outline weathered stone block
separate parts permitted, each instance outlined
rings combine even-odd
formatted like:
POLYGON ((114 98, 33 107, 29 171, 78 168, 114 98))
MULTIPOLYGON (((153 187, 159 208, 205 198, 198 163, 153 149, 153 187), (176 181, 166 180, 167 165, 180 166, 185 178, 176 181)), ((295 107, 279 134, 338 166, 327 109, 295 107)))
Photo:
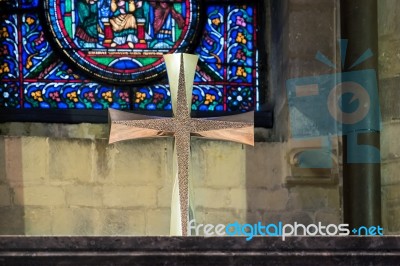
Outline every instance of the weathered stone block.
POLYGON ((268 210, 261 213, 261 221, 264 223, 273 223, 277 224, 278 222, 282 221, 282 215, 285 214, 285 211, 272 211, 268 210))
POLYGON ((167 207, 167 208, 171 207, 172 194, 173 188, 173 184, 165 184, 162 188, 158 189, 157 194, 157 206, 160 207, 167 207))
POLYGON ((83 183, 92 182, 92 142, 91 140, 59 139, 49 139, 50 154, 49 159, 49 176, 50 182, 62 180, 71 180, 83 183))
MULTIPOLYGON (((313 45, 314 49, 314 54, 303 56, 298 56, 294 55, 293 57, 288 59, 287 76, 288 77, 285 81, 284 85, 286 91, 286 82, 288 79, 301 78, 310 77, 314 77, 327 74, 334 74, 335 69, 328 66, 315 59, 315 56, 318 51, 318 46, 313 45)), ((325 56, 329 57, 328 55, 325 56)))
MULTIPOLYGON (((382 193, 384 197, 382 199, 384 203, 390 201, 399 201, 400 203, 400 182, 396 184, 391 184, 383 185, 382 188, 382 193)), ((382 204, 385 205, 387 204, 382 204)))
POLYGON ((151 140, 135 140, 112 144, 113 145, 111 158, 113 160, 112 173, 115 184, 126 185, 158 185, 167 176, 172 174, 172 172, 168 172, 167 164, 172 162, 167 158, 168 154, 168 150, 170 147, 168 139, 153 139, 151 140))
POLYGON ((170 213, 171 215, 170 209, 166 209, 162 208, 164 209, 151 209, 146 211, 146 235, 152 236, 165 235, 170 235, 170 213))
POLYGON ((23 207, 15 206, 11 207, 0 207, 0 212, 1 216, 0 221, 0 235, 24 235, 25 233, 24 211, 23 207))
POLYGON ((307 225, 313 223, 314 223, 314 221, 312 217, 311 218, 312 214, 304 211, 296 211, 292 212, 283 212, 281 215, 281 220, 283 224, 288 223, 286 224, 291 224, 293 225, 296 221, 298 224, 302 224, 307 225))
MULTIPOLYGON (((400 81, 400 77, 396 77, 384 79, 380 76, 379 85, 379 89, 381 118, 384 123, 382 129, 383 133, 390 128, 392 123, 398 124, 400 119, 400 111, 398 107, 398 102, 397 100, 400 96, 400 91, 398 85, 400 81)), ((395 75, 400 76, 400 66, 399 68, 399 72, 395 75)), ((399 51, 399 59, 400 57, 400 49, 399 51)), ((400 40, 398 44, 400 45, 400 40)))
POLYGON ((61 207, 53 210, 53 216, 51 217, 53 234, 56 235, 84 235, 89 236, 98 234, 100 226, 101 221, 101 217, 99 213, 99 209, 76 207, 61 207))
POLYGON ((104 206, 115 207, 144 207, 155 207, 157 203, 157 188, 153 186, 107 186, 103 188, 103 202, 104 206))
POLYGON ((400 159, 400 145, 398 145, 398 139, 392 136, 399 136, 400 134, 400 124, 397 120, 396 122, 386 123, 383 124, 382 129, 380 136, 381 142, 380 141, 381 151, 381 157, 383 161, 389 161, 397 159, 400 159))
POLYGON ((340 210, 341 208, 341 199, 342 195, 341 194, 341 190, 338 188, 340 187, 334 187, 330 188, 322 188, 325 189, 325 193, 327 197, 327 208, 334 210, 340 210))
POLYGON ((213 209, 222 208, 228 208, 234 210, 243 210, 247 208, 247 196, 248 198, 247 192, 245 188, 218 189, 212 188, 194 188, 194 205, 198 207, 209 208, 213 209))
POLYGON ((5 137, 5 169, 7 181, 6 181, 10 186, 21 185, 23 182, 23 177, 22 154, 22 143, 21 138, 17 137, 5 137))
POLYGON ((11 202, 11 197, 10 190, 9 186, 5 185, 0 185, 0 206, 9 206, 11 202))
POLYGON ((267 210, 271 211, 282 210, 286 210, 286 206, 288 202, 289 197, 287 189, 282 188, 277 190, 272 191, 264 189, 247 189, 248 205, 249 210, 267 210))
POLYGON ((248 191, 244 188, 231 188, 233 189, 229 189, 229 197, 227 201, 225 202, 227 203, 226 207, 236 210, 243 210, 247 209, 248 205, 247 200, 248 202, 248 191))
POLYGON ((398 15, 400 12, 400 7, 397 0, 381 0, 377 2, 378 8, 378 33, 380 38, 391 37, 396 37, 400 31, 400 18, 398 15))
POLYGON ((400 184, 400 178, 398 175, 400 168, 400 160, 398 159, 396 160, 385 163, 381 165, 381 183, 383 186, 388 185, 400 184))
POLYGON ((384 234, 399 234, 400 232, 400 208, 396 207, 392 208, 390 208, 387 210, 386 217, 386 221, 388 223, 383 225, 384 229, 384 234))
POLYGON ((339 210, 328 210, 330 211, 320 210, 322 211, 317 211, 315 215, 315 221, 316 223, 321 222, 323 226, 324 225, 333 224, 339 225, 338 224, 342 223, 342 218, 340 213, 339 210))
POLYGON ((336 5, 336 1, 326 0, 314 1, 304 0, 302 1, 290 1, 289 5, 290 13, 287 20, 288 42, 288 57, 301 60, 302 61, 294 64, 295 67, 289 67, 288 72, 290 78, 305 76, 326 74, 334 72, 334 69, 327 66, 315 60, 315 54, 319 51, 332 61, 335 62, 337 37, 336 24, 337 9, 336 5))
POLYGON ((227 189, 204 188, 195 188, 194 191, 194 203, 196 207, 211 208, 217 209, 220 208, 226 208, 230 206, 231 206, 231 195, 229 190, 227 189))
POLYGON ((65 194, 63 189, 59 187, 43 186, 36 186, 34 187, 15 187, 14 190, 15 197, 14 198, 14 204, 24 206, 56 206, 65 205, 65 194))
POLYGON ((94 142, 94 149, 93 153, 94 157, 93 162, 94 162, 93 173, 93 181, 96 183, 105 184, 109 184, 114 182, 111 173, 112 173, 112 169, 114 162, 112 157, 111 159, 111 154, 113 154, 114 145, 109 145, 107 139, 96 139, 94 142))
POLYGON ((230 142, 193 139, 191 147, 191 166, 192 178, 194 186, 203 187, 225 188, 242 186, 245 182, 245 175, 246 151, 243 145, 230 142))
POLYGON ((73 137, 86 138, 90 139, 101 138, 108 138, 109 133, 109 129, 107 124, 100 124, 80 123, 82 124, 70 125, 69 126, 68 135, 70 138, 73 137))
POLYGON ((255 143, 255 147, 246 147, 246 188, 265 188, 272 189, 281 187, 284 182, 284 168, 287 166, 284 163, 284 154, 286 146, 284 143, 255 143))
POLYGON ((97 234, 104 235, 145 235, 146 221, 144 211, 140 210, 109 209, 105 209, 101 211, 101 218, 100 231, 97 232, 97 234))
POLYGON ((394 219, 399 219, 400 210, 399 206, 400 202, 400 183, 395 184, 382 185, 382 222, 384 230, 384 234, 399 234, 400 230, 400 224, 394 219))
POLYGON ((49 174, 48 170, 49 162, 49 157, 48 159, 49 152, 48 139, 40 137, 25 137, 21 138, 22 152, 22 167, 24 185, 31 185, 41 184, 47 181, 49 174))
POLYGON ((380 40, 378 44, 379 46, 379 75, 380 79, 385 79, 394 77, 398 77, 400 74, 400 65, 398 61, 400 57, 400 46, 399 48, 400 43, 399 32, 396 33, 396 34, 387 38, 380 40))
POLYGON ((0 184, 2 184, 6 183, 6 166, 5 162, 6 158, 5 144, 4 137, 0 136, 0 184))
POLYGON ((72 185, 64 187, 66 196, 66 200, 67 206, 79 206, 94 207, 102 205, 102 188, 97 186, 81 185, 72 185))
POLYGON ((47 207, 29 207, 25 206, 24 209, 25 217, 24 215, 25 231, 25 235, 53 235, 52 228, 52 218, 53 214, 51 208, 47 207))
POLYGON ((289 200, 287 210, 306 210, 313 211, 321 209, 329 206, 333 209, 340 209, 339 192, 338 188, 325 188, 310 186, 311 187, 301 186, 297 186, 289 189, 289 200))
POLYGON ((246 222, 251 224, 255 224, 259 222, 265 222, 265 220, 263 220, 263 217, 264 211, 256 210, 247 210, 246 217, 246 222))

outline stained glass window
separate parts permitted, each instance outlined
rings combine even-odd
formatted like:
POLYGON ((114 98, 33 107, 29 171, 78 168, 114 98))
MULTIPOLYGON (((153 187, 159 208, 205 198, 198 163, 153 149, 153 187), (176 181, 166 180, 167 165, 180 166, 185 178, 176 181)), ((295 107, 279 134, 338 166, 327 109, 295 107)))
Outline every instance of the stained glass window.
POLYGON ((199 55, 199 62, 195 76, 195 82, 193 90, 192 109, 200 111, 244 111, 256 109, 258 102, 258 58, 256 42, 257 34, 257 15, 256 5, 252 1, 218 2, 180 0, 174 1, 92 0, 20 0, 12 2, 12 12, 2 12, 0 24, 0 107, 12 109, 96 109, 101 110, 110 108, 137 110, 171 110, 171 105, 167 79, 162 60, 162 53, 188 51, 199 55), (117 25, 123 19, 125 24, 117 25))

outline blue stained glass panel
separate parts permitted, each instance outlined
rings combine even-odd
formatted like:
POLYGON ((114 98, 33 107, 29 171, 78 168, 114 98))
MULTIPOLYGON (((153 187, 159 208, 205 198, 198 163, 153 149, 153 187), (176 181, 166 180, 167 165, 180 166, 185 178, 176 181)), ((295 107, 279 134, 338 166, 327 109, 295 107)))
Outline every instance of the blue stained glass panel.
POLYGON ((21 101, 20 96, 20 87, 18 82, 2 82, 0 85, 0 107, 10 108, 14 108, 17 109, 21 107, 20 104, 21 101))
POLYGON ((49 62, 48 62, 53 53, 49 43, 45 38, 41 23, 40 23, 37 14, 26 14, 22 16, 22 25, 21 29, 22 37, 22 58, 23 74, 25 78, 31 76, 31 72, 41 72, 44 68, 48 67, 49 62))
POLYGON ((5 16, 3 20, 0 21, 0 69, 0 79, 18 78, 19 74, 18 61, 19 60, 18 45, 18 33, 16 25, 17 25, 17 15, 5 16))
POLYGON ((196 53, 201 56, 201 60, 210 64, 223 63, 225 60, 224 46, 225 42, 225 15, 224 17, 225 12, 224 7, 220 6, 210 6, 207 10, 208 17, 205 27, 203 36, 199 46, 196 48, 196 53))
MULTIPOLYGON (((22 0, 18 2, 22 8, 27 8, 25 13, 4 16, 0 23, 0 107, 15 108, 97 109, 115 108, 120 109, 153 110, 171 110, 169 87, 165 79, 158 84, 140 86, 136 85, 122 86, 104 84, 89 77, 78 70, 70 62, 66 62, 50 46, 43 28, 44 23, 40 20, 40 16, 28 9, 38 7, 41 2, 37 0, 22 0)), ((256 55, 256 33, 255 9, 252 5, 226 4, 208 4, 204 10, 207 14, 202 36, 194 52, 199 55, 199 62, 194 81, 192 104, 192 109, 202 111, 246 111, 255 109, 258 86, 258 79, 256 55)), ((93 65, 105 64, 122 69, 129 69, 144 65, 158 64, 147 57, 139 57, 136 61, 128 60, 123 56, 112 59, 93 56, 93 65)), ((72 19, 72 12, 77 0, 56 0, 61 3, 60 7, 68 18, 63 18, 64 33, 73 34, 71 30, 76 20, 72 19)), ((186 12, 184 4, 174 4, 175 9, 182 14, 186 12)), ((156 43, 147 42, 147 46, 155 49, 156 43)), ((175 27, 176 37, 181 33, 179 27, 175 27)), ((115 78, 123 77, 121 73, 114 73, 115 78)), ((59 37, 67 41, 65 35, 59 37)))
POLYGON ((239 8, 230 6, 228 29, 228 59, 229 63, 233 63, 248 66, 253 66, 254 48, 254 27, 252 15, 253 11, 252 7, 243 7, 239 8))
POLYGON ((73 83, 67 82, 63 83, 59 82, 48 83, 40 82, 34 83, 25 83, 24 86, 25 108, 57 108, 64 109, 68 108, 73 109, 105 109, 110 108, 121 109, 125 109, 129 108, 130 102, 129 93, 125 90, 111 86, 106 86, 95 83, 73 83))
POLYGON ((253 79, 252 73, 252 69, 250 67, 246 67, 238 65, 233 65, 228 67, 228 75, 227 77, 229 82, 242 83, 252 83, 253 79))
POLYGON ((134 109, 141 110, 171 110, 172 108, 171 101, 171 97, 169 89, 169 85, 156 85, 152 86, 142 87, 137 89, 134 94, 134 109))
POLYGON ((69 65, 68 65, 64 62, 57 60, 55 60, 53 64, 55 66, 51 68, 50 67, 49 71, 43 71, 43 73, 41 76, 41 78, 53 80, 85 80, 85 78, 81 75, 75 71, 72 70, 69 65))
POLYGON ((227 99, 228 111, 247 111, 254 110, 254 88, 245 86, 228 86, 227 89, 227 99))
POLYGON ((39 4, 39 0, 21 0, 21 7, 24 8, 28 9, 33 8, 37 8, 39 4))
POLYGON ((224 111, 223 102, 223 94, 224 96, 223 86, 217 85, 218 86, 200 85, 195 85, 193 88, 192 106, 192 110, 205 111, 224 111))

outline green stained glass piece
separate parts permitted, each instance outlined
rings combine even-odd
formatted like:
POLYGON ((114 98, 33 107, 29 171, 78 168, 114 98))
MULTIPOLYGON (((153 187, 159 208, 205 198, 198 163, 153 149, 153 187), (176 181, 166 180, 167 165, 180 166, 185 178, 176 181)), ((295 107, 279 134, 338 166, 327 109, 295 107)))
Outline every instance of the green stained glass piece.
POLYGON ((65 3, 65 11, 67 12, 71 12, 72 10, 72 5, 71 1, 74 1, 72 0, 66 0, 65 3))
POLYGON ((111 62, 115 60, 115 58, 111 57, 92 57, 92 59, 99 63, 103 65, 109 65, 111 62))
POLYGON ((65 17, 64 19, 65 27, 67 31, 69 36, 73 36, 72 29, 72 21, 71 17, 65 17))

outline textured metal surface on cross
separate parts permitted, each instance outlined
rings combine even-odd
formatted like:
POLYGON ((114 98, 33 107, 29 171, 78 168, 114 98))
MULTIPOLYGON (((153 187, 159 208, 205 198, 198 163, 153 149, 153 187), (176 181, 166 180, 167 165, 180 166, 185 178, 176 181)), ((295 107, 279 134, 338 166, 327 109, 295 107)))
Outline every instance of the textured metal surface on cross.
POLYGON ((176 103, 176 107, 173 118, 167 118, 146 116, 109 109, 111 129, 110 134, 110 143, 123 140, 147 137, 166 136, 175 136, 175 149, 177 160, 177 165, 179 188, 179 193, 182 234, 187 236, 188 232, 187 227, 188 223, 189 211, 188 181, 189 175, 190 147, 190 137, 194 136, 213 139, 227 140, 252 145, 254 144, 253 131, 253 121, 254 113, 250 112, 237 115, 208 118, 191 118, 188 104, 187 97, 191 97, 191 92, 186 91, 186 83, 184 55, 181 53, 177 96, 176 103))

